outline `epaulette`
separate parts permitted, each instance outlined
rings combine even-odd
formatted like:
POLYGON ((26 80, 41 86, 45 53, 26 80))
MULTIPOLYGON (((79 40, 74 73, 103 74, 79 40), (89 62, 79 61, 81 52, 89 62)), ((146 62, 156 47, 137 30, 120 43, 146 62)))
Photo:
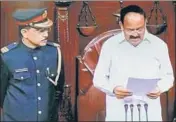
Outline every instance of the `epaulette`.
POLYGON ((9 44, 9 45, 2 48, 1 47, 1 52, 4 53, 5 53, 11 50, 17 46, 19 44, 17 42, 13 42, 15 43, 9 44))
POLYGON ((47 44, 52 46, 59 47, 60 47, 60 45, 56 43, 52 42, 47 42, 47 44))

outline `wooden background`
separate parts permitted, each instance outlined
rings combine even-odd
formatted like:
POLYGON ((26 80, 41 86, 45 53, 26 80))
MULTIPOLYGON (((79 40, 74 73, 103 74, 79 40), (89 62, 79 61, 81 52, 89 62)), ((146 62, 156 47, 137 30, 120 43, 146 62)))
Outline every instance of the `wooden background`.
MULTIPOLYGON (((85 95, 77 95, 76 90, 80 91, 76 83, 76 63, 75 56, 82 55, 85 47, 90 41, 98 35, 106 31, 114 29, 119 28, 119 26, 116 22, 116 18, 112 14, 117 11, 120 7, 119 2, 115 1, 89 1, 89 5, 92 11, 92 13, 95 17, 98 27, 94 33, 90 36, 86 37, 79 34, 76 28, 78 23, 78 17, 80 13, 82 6, 82 1, 74 1, 68 8, 68 34, 69 38, 68 42, 68 46, 63 47, 61 46, 62 52, 64 57, 64 64, 66 68, 65 72, 66 74, 66 82, 72 85, 71 92, 72 104, 72 108, 77 114, 73 113, 78 120, 96 120, 94 115, 89 116, 87 115, 95 110, 91 107, 92 103, 93 105, 92 98, 94 98, 102 100, 101 104, 104 105, 103 98, 99 98, 99 94, 103 94, 92 86, 85 95)), ((14 10, 20 8, 33 8, 48 7, 48 15, 55 23, 55 19, 54 11, 56 7, 54 2, 40 1, 41 2, 29 1, 20 2, 0 1, 1 9, 1 20, 0 18, 1 26, 1 31, 0 38, 1 36, 0 47, 2 47, 14 41, 18 41, 18 28, 13 19, 11 15, 14 10)), ((166 32, 158 36, 167 42, 169 48, 169 52, 172 64, 175 72, 175 43, 176 39, 175 22, 175 18, 176 14, 175 7, 171 1, 165 1, 160 2, 160 6, 167 18, 167 22, 168 26, 166 32)), ((173 108, 174 94, 176 94, 173 87, 168 93, 168 95, 163 94, 161 99, 163 108, 163 116, 164 120, 172 118, 173 112, 172 114, 173 108), (168 110, 166 109, 168 106, 168 110)), ((123 6, 131 4, 136 4, 141 6, 146 12, 148 17, 153 4, 152 0, 148 2, 132 1, 124 1, 123 6)), ((62 43, 66 40, 57 40, 56 36, 57 34, 55 27, 56 27, 56 22, 50 34, 49 39, 55 42, 62 43)), ((79 75, 78 73, 78 82, 84 82, 84 78, 81 78, 86 74, 79 75)), ((93 78, 90 74, 86 77, 93 78)), ((58 33, 62 33, 62 28, 58 33)), ((78 72, 81 74, 81 70, 78 72)))

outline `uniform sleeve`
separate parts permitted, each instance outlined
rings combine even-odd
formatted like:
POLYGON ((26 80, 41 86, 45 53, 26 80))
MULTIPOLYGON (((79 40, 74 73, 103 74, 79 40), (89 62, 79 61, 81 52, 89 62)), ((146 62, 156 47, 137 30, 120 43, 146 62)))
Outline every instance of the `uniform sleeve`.
POLYGON ((63 90, 64 87, 65 79, 64 67, 64 63, 61 51, 60 47, 57 47, 57 59, 58 65, 61 63, 61 65, 62 66, 57 66, 57 71, 59 67, 60 69, 61 67, 60 71, 59 78, 57 82, 58 82, 57 86, 56 87, 56 100, 58 100, 58 104, 62 99, 62 96, 64 88, 63 90), (61 61, 60 63, 58 62, 61 61))
POLYGON ((61 100, 63 92, 64 92, 64 88, 65 78, 64 67, 64 63, 62 59, 61 70, 59 78, 56 92, 58 93, 56 94, 58 99, 61 100))
POLYGON ((59 121, 58 111, 59 112, 60 111, 60 107, 59 107, 62 102, 62 98, 64 98, 62 96, 64 91, 63 87, 64 88, 65 79, 64 68, 64 63, 62 59, 61 64, 61 69, 58 81, 57 80, 58 83, 56 87, 55 85, 55 105, 53 105, 52 113, 53 112, 51 119, 50 117, 50 121, 59 121))
POLYGON ((109 77, 111 65, 111 56, 109 52, 111 52, 109 47, 106 42, 108 41, 106 41, 103 45, 101 51, 97 65, 94 73, 93 82, 94 86, 102 91, 108 95, 113 96, 114 96, 113 91, 114 87, 115 89, 116 84, 113 84, 113 83, 109 81, 109 77))
POLYGON ((161 50, 159 59, 160 61, 160 76, 161 80, 158 82, 158 86, 162 93, 168 91, 173 85, 174 80, 174 76, 172 67, 171 62, 169 57, 168 48, 166 44, 165 44, 162 50, 161 50))
POLYGON ((0 58, 1 71, 0 74, 0 84, 1 88, 0 95, 1 108, 2 108, 4 99, 5 97, 6 91, 8 86, 10 73, 9 72, 8 68, 4 62, 2 58, 2 55, 0 58))

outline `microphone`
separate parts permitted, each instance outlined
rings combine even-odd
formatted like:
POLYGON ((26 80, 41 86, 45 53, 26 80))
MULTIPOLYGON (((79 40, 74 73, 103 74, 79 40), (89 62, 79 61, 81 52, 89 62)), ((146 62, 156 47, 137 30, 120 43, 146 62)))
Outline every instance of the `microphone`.
POLYGON ((139 122, 141 121, 141 104, 137 104, 138 111, 139 115, 139 122))
POLYGON ((125 122, 127 122, 127 114, 128 108, 128 104, 126 104, 124 105, 125 111, 125 122))
POLYGON ((173 122, 176 122, 176 116, 173 120, 173 122))
POLYGON ((133 121, 133 109, 134 105, 132 104, 130 104, 131 116, 131 121, 133 121))
POLYGON ((145 102, 144 106, 146 114, 146 121, 148 122, 148 104, 146 103, 145 102))

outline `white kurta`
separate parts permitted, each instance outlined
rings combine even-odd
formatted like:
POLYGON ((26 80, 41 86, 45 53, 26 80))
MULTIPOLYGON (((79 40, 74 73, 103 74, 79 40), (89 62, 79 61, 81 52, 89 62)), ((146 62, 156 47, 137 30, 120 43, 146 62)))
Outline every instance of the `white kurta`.
MULTIPOLYGON (((106 121, 125 121, 125 117, 124 100, 122 99, 117 99, 113 93, 113 89, 117 86, 122 86, 126 87, 127 83, 129 77, 149 79, 158 78, 160 79, 157 85, 163 93, 173 86, 174 77, 173 76, 173 70, 170 62, 167 45, 164 41, 146 31, 145 33, 144 40, 136 47, 135 47, 125 40, 123 33, 121 33, 112 37, 105 42, 102 47, 101 52, 97 66, 95 70, 94 75, 93 82, 95 87, 106 93, 106 121)), ((161 109, 160 98, 155 99, 151 99, 146 96, 141 98, 142 101, 138 103, 144 104, 143 103, 144 100, 148 105, 148 121, 162 121, 161 109)), ((138 111, 136 105, 134 105, 133 118, 134 121, 139 121, 138 116, 139 118, 138 111)), ((141 107, 141 120, 146 122, 146 115, 145 110, 143 104, 141 107)), ((130 109, 128 109, 127 120, 131 122, 131 116, 130 109)))

